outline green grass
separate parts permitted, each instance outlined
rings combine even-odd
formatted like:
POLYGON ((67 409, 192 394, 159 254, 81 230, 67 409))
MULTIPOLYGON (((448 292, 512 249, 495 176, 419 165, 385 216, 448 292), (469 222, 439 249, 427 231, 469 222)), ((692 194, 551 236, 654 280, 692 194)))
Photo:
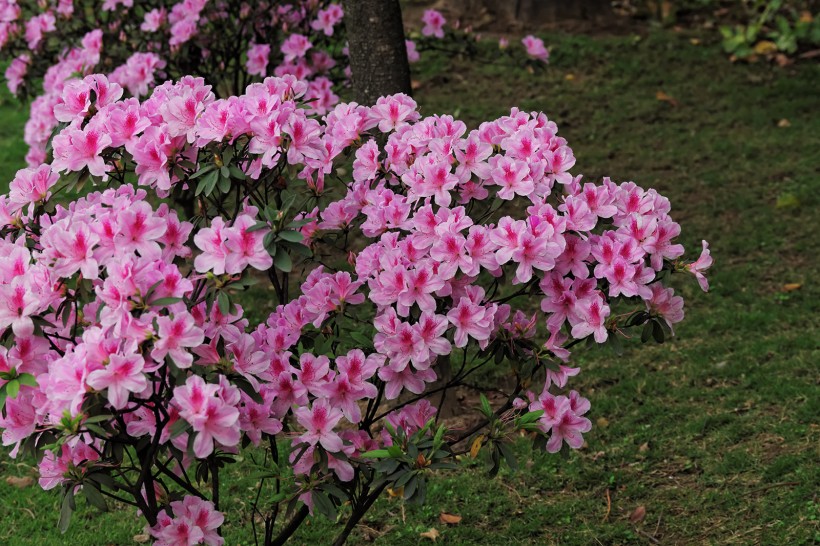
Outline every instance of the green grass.
MULTIPOLYGON (((687 319, 678 327, 676 339, 662 346, 629 343, 621 358, 604 351, 577 355, 585 370, 572 385, 591 399, 593 427, 585 448, 564 459, 537 452, 521 472, 488 479, 477 462, 465 462, 464 469, 433 480, 425 507, 402 506, 397 500, 382 499, 350 542, 401 545, 430 543, 418 534, 435 526, 446 544, 648 544, 650 534, 664 544, 813 544, 820 540, 820 465, 819 384, 820 292, 818 285, 820 157, 820 65, 800 64, 786 68, 728 63, 716 44, 692 45, 688 35, 663 32, 639 38, 552 35, 553 63, 544 75, 530 76, 515 69, 437 58, 428 60, 417 78, 422 85, 416 94, 424 113, 454 113, 472 125, 508 112, 512 106, 547 112, 579 158, 574 171, 593 181, 606 176, 657 188, 673 202, 673 215, 683 226, 682 241, 694 252, 702 238, 710 241, 716 262, 710 276, 713 292, 703 295, 691 279, 675 279, 687 302, 687 319), (462 515, 462 523, 448 528, 437 521, 440 510, 462 515), (640 505, 647 509, 644 520, 633 525, 628 517, 640 505), (659 89, 676 100, 676 106, 655 97, 659 89), (786 283, 800 283, 801 289, 785 292, 786 283)), ((58 497, 33 487, 15 489, 0 480, 0 543, 14 545, 131 545, 142 524, 131 510, 117 509, 107 515, 81 509, 70 541, 56 531, 58 497)), ((246 524, 254 481, 236 470, 226 481, 224 496, 233 502, 226 531, 228 545, 251 544, 246 524)), ((7 180, 21 162, 21 110, 5 102, 0 130, 3 177, 7 180)), ((318 518, 299 531, 295 544, 325 544, 334 528, 318 518)), ((5 459, 0 463, 2 475, 34 475, 30 466, 5 459)), ((524 461, 531 454, 525 441, 516 448, 524 461)))

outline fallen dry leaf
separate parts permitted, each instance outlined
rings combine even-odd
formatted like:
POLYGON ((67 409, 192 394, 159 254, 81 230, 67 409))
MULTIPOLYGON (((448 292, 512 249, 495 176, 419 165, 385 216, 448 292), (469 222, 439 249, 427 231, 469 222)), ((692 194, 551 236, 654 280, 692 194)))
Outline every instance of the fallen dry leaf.
POLYGON ((820 56, 820 49, 815 49, 803 53, 799 55, 799 58, 804 59, 809 59, 814 58, 820 56))
POLYGON ((763 40, 754 45, 753 49, 756 54, 761 55, 769 55, 773 54, 777 52, 777 46, 774 42, 767 40, 763 40))
POLYGON ((790 126, 791 124, 789 120, 785 118, 778 120, 777 126, 780 128, 785 128, 790 126))
POLYGON ((639 451, 640 453, 644 453, 648 451, 649 449, 649 445, 647 441, 639 446, 639 451))
POLYGON ((668 94, 661 90, 656 91, 656 100, 669 103, 671 106, 676 107, 678 106, 678 101, 668 94))
POLYGON ((11 486, 17 488, 21 489, 26 488, 34 484, 34 480, 31 476, 18 477, 14 476, 6 477, 6 483, 11 486))
POLYGON ((478 435, 474 440, 471 445, 470 452, 470 457, 474 459, 477 457, 481 447, 484 439, 484 435, 478 435))
POLYGON ((800 18, 800 22, 805 23, 810 23, 813 21, 813 17, 810 11, 802 11, 801 14, 800 18))
POLYGON ((629 515, 629 521, 634 524, 638 523, 644 519, 646 515, 646 510, 644 506, 639 506, 629 515))
POLYGON ((420 533, 420 536, 424 538, 428 538, 434 542, 436 542, 440 535, 439 531, 435 528, 431 528, 431 529, 425 532, 420 533))
POLYGON ((133 537, 134 542, 142 544, 147 542, 150 540, 150 536, 147 534, 138 534, 134 536, 133 537))
POLYGON ((404 490, 403 486, 396 489, 393 489, 388 487, 386 490, 389 496, 393 498, 403 496, 404 490))
POLYGON ((441 523, 451 525, 455 525, 461 522, 462 518, 461 516, 447 513, 441 511, 439 519, 441 523))
POLYGON ((696 46, 701 44, 701 43, 700 39, 696 38, 691 38, 689 43, 696 46))
POLYGON ((788 283, 783 285, 783 291, 788 292, 790 292, 798 290, 802 287, 802 283, 788 283))
POLYGON ((609 425, 609 421, 605 418, 603 417, 599 417, 596 422, 597 426, 601 428, 605 428, 609 425))
POLYGON ((786 55, 781 53, 777 53, 774 57, 776 64, 781 67, 784 67, 792 64, 793 60, 786 55))
POLYGON ((565 80, 570 81, 574 80, 575 79, 575 75, 571 73, 569 73, 565 75, 565 80))
POLYGON ((423 84, 424 83, 418 80, 411 80, 411 89, 413 90, 417 90, 421 88, 423 84))

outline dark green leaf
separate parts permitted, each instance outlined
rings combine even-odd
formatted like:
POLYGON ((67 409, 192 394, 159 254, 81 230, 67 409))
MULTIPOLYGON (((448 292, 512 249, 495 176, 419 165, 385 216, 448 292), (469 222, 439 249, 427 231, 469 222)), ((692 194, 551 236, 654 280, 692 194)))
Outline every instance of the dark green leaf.
POLYGON ((225 172, 226 168, 224 166, 222 169, 222 174, 219 179, 218 186, 221 193, 226 194, 230 192, 231 188, 231 184, 230 173, 225 177, 225 172))
POLYGON ((175 438, 181 434, 189 430, 191 427, 190 423, 189 423, 183 419, 179 419, 172 424, 169 430, 171 439, 175 438))
POLYGON ((482 412, 486 417, 491 418, 493 414, 489 401, 483 393, 480 393, 480 397, 481 409, 482 412))
POLYGON ((62 500, 58 527, 59 527, 60 532, 64 534, 67 530, 70 524, 71 517, 74 509, 73 490, 73 486, 68 486, 62 500))
POLYGON ((218 292, 217 300, 219 311, 225 316, 229 316, 232 309, 230 298, 226 292, 218 292))
POLYGON ((149 305, 159 307, 164 307, 172 305, 179 302, 183 301, 183 298, 177 297, 162 297, 164 298, 159 298, 151 302, 149 305))
POLYGON ((313 502, 314 509, 319 513, 332 521, 335 521, 337 513, 336 508, 331 500, 324 492, 317 490, 313 490, 311 493, 311 498, 313 502))
POLYGON ((284 251, 276 253, 273 260, 275 267, 281 271, 287 273, 292 270, 292 260, 288 253, 284 251))
POLYGON ((266 222, 257 222, 256 224, 250 227, 245 230, 246 233, 250 233, 264 229, 269 228, 269 224, 266 222))
POLYGON ((386 458, 391 456, 389 452, 385 449, 379 449, 375 450, 366 452, 361 455, 362 458, 386 458))
POLYGON ((85 481, 82 488, 82 491, 88 502, 93 506, 102 511, 108 511, 108 507, 104 497, 93 482, 85 481))
POLYGON ((498 448, 503 456, 507 464, 511 470, 516 471, 518 470, 518 466, 516 458, 511 448, 507 444, 503 443, 498 443, 498 448))
POLYGON ((215 165, 207 165, 189 177, 189 180, 193 180, 211 172, 215 170, 215 165))
POLYGON ((304 238, 301 232, 296 231, 292 231, 286 230, 288 231, 282 231, 277 234, 280 239, 287 241, 296 243, 301 242, 304 238))
POLYGON ((195 196, 200 196, 198 195, 203 194, 208 197, 212 192, 219 178, 219 171, 213 170, 203 177, 203 178, 198 184, 195 192, 195 196))

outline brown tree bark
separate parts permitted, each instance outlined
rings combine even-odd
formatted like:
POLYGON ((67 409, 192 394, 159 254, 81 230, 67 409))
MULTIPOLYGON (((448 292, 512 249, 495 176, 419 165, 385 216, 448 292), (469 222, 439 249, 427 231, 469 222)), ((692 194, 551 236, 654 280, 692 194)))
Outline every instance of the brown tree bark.
POLYGON ((355 101, 365 105, 373 105, 380 96, 398 93, 411 94, 410 72, 405 43, 405 37, 399 0, 343 0, 344 18, 349 45, 349 52, 355 101))

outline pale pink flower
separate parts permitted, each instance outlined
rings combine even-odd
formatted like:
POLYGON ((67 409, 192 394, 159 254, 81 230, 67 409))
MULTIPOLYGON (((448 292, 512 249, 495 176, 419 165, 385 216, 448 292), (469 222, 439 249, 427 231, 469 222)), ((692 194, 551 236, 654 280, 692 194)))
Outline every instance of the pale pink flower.
POLYGON ((125 408, 130 393, 141 393, 147 386, 147 380, 143 372, 144 360, 139 354, 127 355, 111 354, 107 365, 102 369, 93 371, 88 375, 86 382, 90 387, 99 391, 107 389, 107 398, 112 407, 118 410, 125 408))

